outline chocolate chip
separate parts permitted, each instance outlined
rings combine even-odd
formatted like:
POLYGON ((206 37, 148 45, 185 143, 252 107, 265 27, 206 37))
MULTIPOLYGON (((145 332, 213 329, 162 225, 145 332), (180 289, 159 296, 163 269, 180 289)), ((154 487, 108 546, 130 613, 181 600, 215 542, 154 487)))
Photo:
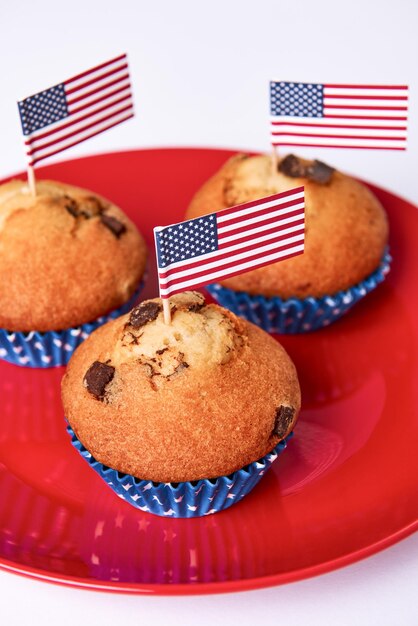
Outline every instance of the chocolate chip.
POLYGON ((100 217, 103 224, 118 238, 126 231, 126 226, 119 221, 119 220, 112 216, 104 214, 103 213, 100 217))
POLYGON ((115 372, 115 368, 105 363, 96 360, 89 368, 84 377, 84 384, 89 392, 99 400, 103 400, 105 394, 106 386, 112 381, 115 372))
POLYGON ((161 355, 168 350, 168 347, 167 347, 160 349, 156 351, 157 356, 158 355, 161 355))
POLYGON ((149 322, 155 320, 162 309, 161 305, 158 303, 150 301, 151 302, 144 302, 134 308, 131 312, 129 320, 130 324, 135 328, 139 328, 143 326, 149 322))
POLYGON ((201 293, 197 292, 192 292, 193 296, 197 299, 195 301, 190 303, 188 306, 188 311, 193 312, 199 312, 204 306, 205 308, 205 299, 204 297, 201 293))
POLYGON ((67 193, 63 197, 63 205, 69 213, 75 217, 79 217, 81 216, 87 219, 97 216, 102 214, 106 207, 101 202, 99 199, 93 196, 87 196, 83 197, 77 201, 69 196, 67 193))
POLYGON ((277 437, 282 438, 287 434, 290 424, 291 424, 295 414, 295 409, 290 406, 280 405, 276 410, 275 422, 273 430, 272 435, 277 437))
POLYGON ((279 163, 278 170, 284 174, 290 177, 304 177, 306 174, 306 169, 300 159, 294 155, 291 154, 287 156, 279 163))
POLYGON ((187 308, 188 311, 193 312, 199 312, 205 305, 204 301, 203 303, 195 302, 196 303, 191 303, 187 308))
POLYGON ((197 302, 192 302, 194 303, 189 303, 185 304, 181 303, 173 304, 171 306, 171 311, 172 317, 178 310, 183 311, 194 312, 198 312, 205 306, 205 302, 201 303, 197 302))
POLYGON ((318 183, 320 184, 324 184, 328 183, 335 169, 320 161, 316 160, 305 166, 300 159, 294 155, 289 155, 280 162, 278 170, 289 177, 303 177, 318 183))
POLYGON ((67 211, 74 217, 77 217, 79 214, 77 202, 69 196, 65 195, 64 198, 64 206, 67 211))
POLYGON ((321 184, 325 184, 328 183, 335 169, 320 161, 314 160, 312 164, 307 167, 307 171, 306 176, 310 179, 321 184))

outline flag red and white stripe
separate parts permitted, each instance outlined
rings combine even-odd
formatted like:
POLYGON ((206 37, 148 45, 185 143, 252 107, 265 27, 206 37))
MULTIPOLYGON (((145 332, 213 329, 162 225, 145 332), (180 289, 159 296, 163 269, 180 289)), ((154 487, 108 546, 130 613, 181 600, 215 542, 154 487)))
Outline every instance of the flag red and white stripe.
POLYGON ((324 84, 323 88, 322 115, 271 115, 271 141, 274 146, 301 146, 341 148, 382 149, 405 150, 407 142, 408 87, 404 85, 366 85, 324 84))
POLYGON ((288 191, 236 206, 209 215, 166 227, 158 227, 154 229, 157 248, 158 272, 161 298, 167 298, 172 294, 201 286, 301 254, 304 250, 304 187, 299 187, 288 191), (195 241, 202 253, 190 256, 190 247, 194 248, 195 241), (177 241, 178 251, 172 252, 169 246, 173 246, 172 240, 177 241), (211 236, 216 242, 208 252, 210 246, 211 236), (165 253, 165 264, 161 259, 165 253), (202 237, 206 238, 203 244, 202 237))
POLYGON ((28 135, 25 141, 27 159, 30 166, 71 147, 111 128, 133 117, 134 113, 132 94, 127 55, 123 54, 117 57, 73 77, 63 83, 68 114, 59 121, 45 126, 28 135))

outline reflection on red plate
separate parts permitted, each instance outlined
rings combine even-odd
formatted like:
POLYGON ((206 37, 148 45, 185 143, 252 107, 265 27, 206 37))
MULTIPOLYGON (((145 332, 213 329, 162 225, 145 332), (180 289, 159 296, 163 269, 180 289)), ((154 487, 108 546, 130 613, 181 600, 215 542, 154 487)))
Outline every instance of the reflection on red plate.
MULTIPOLYGON (((418 215, 415 207, 385 191, 373 188, 390 213, 393 268, 386 282, 342 319, 321 332, 281 338, 298 367, 303 394, 303 410, 294 436, 287 449, 256 489, 239 504, 212 517, 186 520, 159 518, 136 510, 117 498, 72 448, 65 430, 59 387, 63 369, 30 371, 0 361, 0 567, 34 577, 76 586, 113 591, 172 593, 203 593, 248 589, 304 578, 354 561, 393 543, 418 527, 418 412, 416 387, 418 331, 417 307, 418 215)), ((39 177, 49 177, 94 189, 121 205, 142 230, 152 248, 152 228, 157 220, 161 225, 180 220, 193 193, 232 153, 218 150, 172 149, 137 151, 79 159, 40 169, 39 177), (161 186, 161 171, 166 185, 161 186)), ((144 297, 156 295, 155 269, 151 271, 144 297)))

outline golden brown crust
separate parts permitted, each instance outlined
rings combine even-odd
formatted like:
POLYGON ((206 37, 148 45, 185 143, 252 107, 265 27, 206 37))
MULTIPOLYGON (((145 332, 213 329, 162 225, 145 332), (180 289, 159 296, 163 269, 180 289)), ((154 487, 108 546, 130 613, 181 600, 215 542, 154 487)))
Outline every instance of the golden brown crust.
POLYGON ((154 321, 149 322, 143 335, 138 334, 138 348, 142 354, 135 357, 119 350, 121 339, 129 326, 129 314, 109 323, 93 333, 74 353, 62 382, 62 395, 65 414, 77 436, 97 460, 115 469, 144 479, 162 482, 179 482, 226 475, 265 455, 292 429, 300 410, 300 391, 295 367, 281 345, 262 330, 214 304, 196 311, 177 309, 173 316, 173 327, 168 342, 169 350, 176 349, 190 361, 173 376, 161 366, 155 379, 144 366, 143 354, 153 345, 155 355, 163 352, 155 350, 165 331, 155 333, 155 327, 162 323, 162 314, 154 321), (87 389, 83 380, 92 363, 97 360, 115 368, 113 380, 107 384, 105 397, 100 401, 87 389), (204 351, 199 355, 200 340, 206 332, 212 337, 204 351), (173 338, 177 331, 178 348, 173 338), (211 349, 211 342, 219 344, 211 349))
POLYGON ((64 329, 90 321, 121 305, 131 297, 143 275, 146 262, 146 245, 136 227, 117 206, 89 191, 68 185, 44 180, 37 184, 37 198, 32 198, 23 182, 15 180, 0 186, 0 327, 18 331, 43 331, 64 329), (103 223, 100 212, 104 215, 113 217, 127 229, 118 237, 103 223), (71 206, 82 213, 76 216, 71 213, 71 206))
POLYGON ((250 157, 239 155, 226 163, 194 196, 187 211, 187 219, 303 185, 305 189, 305 211, 306 225, 304 254, 221 281, 223 285, 234 290, 283 298, 312 296, 317 297, 338 292, 356 284, 368 276, 378 267, 388 240, 388 223, 385 211, 377 199, 367 187, 345 174, 335 171, 327 184, 321 184, 305 178, 292 178, 278 171, 273 175, 270 156, 265 155, 250 157))

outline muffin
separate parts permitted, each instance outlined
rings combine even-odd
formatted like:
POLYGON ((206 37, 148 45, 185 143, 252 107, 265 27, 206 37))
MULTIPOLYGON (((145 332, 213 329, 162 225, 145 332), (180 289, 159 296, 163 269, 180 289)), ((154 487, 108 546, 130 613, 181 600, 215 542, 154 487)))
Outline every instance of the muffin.
POLYGON ((296 421, 300 407, 300 390, 295 367, 280 344, 259 328, 214 304, 206 305, 203 296, 196 292, 185 292, 170 298, 172 324, 164 324, 161 301, 157 299, 143 302, 128 314, 106 324, 94 332, 74 353, 62 382, 62 400, 74 445, 114 490, 125 499, 139 508, 159 514, 183 517, 202 515, 228 507, 249 492, 284 447, 296 421))
POLYGON ((196 193, 187 211, 187 218, 191 218, 304 185, 305 195, 305 250, 303 254, 229 278, 209 287, 210 293, 222 304, 271 332, 301 332, 322 327, 337 319, 382 280, 388 271, 390 258, 387 250, 389 229, 386 213, 378 200, 365 185, 319 161, 307 161, 290 154, 279 161, 277 171, 273 171, 271 157, 266 155, 249 156, 241 154, 232 158, 196 193))
POLYGON ((131 308, 145 271, 147 252, 145 242, 134 225, 117 206, 92 192, 69 185, 50 181, 37 182, 37 197, 31 195, 26 184, 17 179, 0 186, 0 358, 21 365, 43 367, 66 364, 74 348, 97 326, 131 308))

